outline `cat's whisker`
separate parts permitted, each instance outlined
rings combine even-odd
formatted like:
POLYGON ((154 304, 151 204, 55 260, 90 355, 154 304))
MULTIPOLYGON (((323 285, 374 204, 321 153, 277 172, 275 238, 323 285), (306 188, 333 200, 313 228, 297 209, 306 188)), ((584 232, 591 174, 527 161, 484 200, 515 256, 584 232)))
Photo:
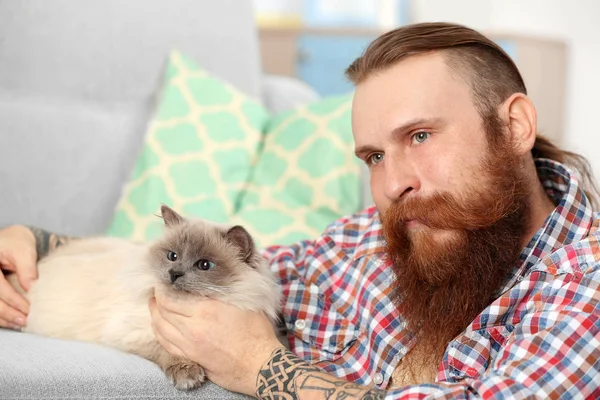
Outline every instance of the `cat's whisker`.
POLYGON ((206 288, 214 291, 215 291, 224 295, 225 295, 225 291, 222 290, 215 287, 208 287, 206 288))
POLYGON ((207 290, 209 290, 217 292, 224 295, 226 294, 225 290, 222 290, 226 288, 224 288, 212 286, 205 285, 204 283, 197 282, 193 285, 195 286, 194 289, 207 290))

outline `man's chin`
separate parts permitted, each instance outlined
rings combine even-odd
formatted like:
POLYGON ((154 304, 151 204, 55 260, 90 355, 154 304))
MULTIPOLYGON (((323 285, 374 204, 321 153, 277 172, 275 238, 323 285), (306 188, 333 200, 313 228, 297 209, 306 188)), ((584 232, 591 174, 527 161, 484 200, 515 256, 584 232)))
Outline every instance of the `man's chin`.
POLYGON ((425 241, 431 244, 450 245, 459 241, 461 237, 461 231, 433 228, 417 221, 410 221, 410 223, 406 223, 406 232, 410 240, 414 245, 418 241, 425 241))
POLYGON ((422 229, 427 228, 427 226, 417 220, 409 220, 404 222, 405 228, 406 226, 407 231, 413 231, 422 229))

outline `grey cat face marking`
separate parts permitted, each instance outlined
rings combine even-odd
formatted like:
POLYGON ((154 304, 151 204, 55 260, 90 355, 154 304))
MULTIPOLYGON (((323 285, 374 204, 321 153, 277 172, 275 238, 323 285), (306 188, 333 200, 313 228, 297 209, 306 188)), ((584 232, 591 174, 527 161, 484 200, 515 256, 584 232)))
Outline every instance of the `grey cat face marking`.
POLYGON ((228 287, 234 281, 244 279, 244 272, 256 267, 258 262, 258 256, 252 239, 246 230, 240 226, 225 228, 211 224, 201 220, 191 220, 185 219, 167 206, 162 206, 161 211, 165 224, 165 232, 162 238, 158 239, 150 248, 148 256, 149 266, 154 269, 162 283, 167 287, 177 292, 184 292, 207 296, 226 293, 228 287))

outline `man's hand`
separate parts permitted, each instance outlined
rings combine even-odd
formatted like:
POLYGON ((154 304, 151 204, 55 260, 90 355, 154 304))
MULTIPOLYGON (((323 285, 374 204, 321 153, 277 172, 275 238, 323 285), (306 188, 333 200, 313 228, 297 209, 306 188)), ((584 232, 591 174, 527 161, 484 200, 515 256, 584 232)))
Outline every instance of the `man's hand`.
POLYGON ((29 291, 32 282, 37 278, 37 260, 36 241, 34 235, 27 227, 16 225, 0 230, 0 327, 6 328, 17 329, 26 325, 26 317, 29 311, 29 302, 9 284, 5 278, 4 273, 9 272, 15 272, 20 285, 24 290, 29 291))
POLYGON ((273 326, 266 316, 261 313, 242 310, 235 306, 214 300, 201 299, 183 302, 174 301, 157 290, 156 297, 151 300, 149 305, 153 321, 153 329, 158 340, 167 351, 176 356, 188 358, 203 366, 210 380, 226 389, 255 396, 257 379, 260 369, 267 361, 275 349, 283 347, 276 337, 273 326))

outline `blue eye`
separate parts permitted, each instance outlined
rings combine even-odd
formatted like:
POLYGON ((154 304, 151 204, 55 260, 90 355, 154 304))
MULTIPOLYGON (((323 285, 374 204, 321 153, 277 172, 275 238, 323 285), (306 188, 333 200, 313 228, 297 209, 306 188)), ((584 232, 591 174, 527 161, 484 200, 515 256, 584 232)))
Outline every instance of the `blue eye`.
POLYGON ((177 260, 177 253, 173 252, 174 251, 169 251, 167 255, 168 260, 172 261, 173 262, 177 260))
POLYGON ((369 155, 367 159, 367 165, 377 164, 384 160, 384 155, 381 153, 375 153, 370 155, 369 155))
POLYGON ((426 131, 420 131, 413 135, 412 140, 420 144, 421 143, 423 143, 430 137, 431 133, 426 131))
POLYGON ((211 261, 204 259, 197 261, 196 264, 195 264, 198 269, 205 271, 213 269, 215 267, 215 263, 211 261))

